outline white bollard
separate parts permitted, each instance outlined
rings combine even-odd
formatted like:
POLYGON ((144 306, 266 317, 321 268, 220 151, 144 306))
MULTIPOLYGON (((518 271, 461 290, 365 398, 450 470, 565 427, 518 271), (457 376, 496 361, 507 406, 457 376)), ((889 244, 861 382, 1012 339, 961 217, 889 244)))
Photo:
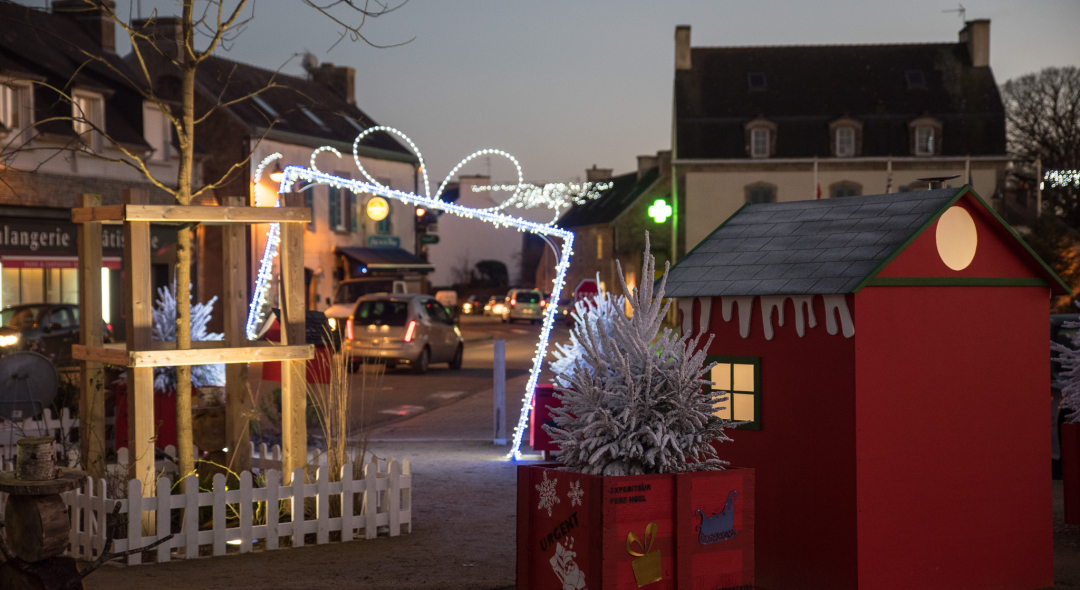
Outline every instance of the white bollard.
POLYGON ((494 347, 494 423, 494 445, 507 445, 506 401, 506 377, 505 340, 494 340, 494 347))

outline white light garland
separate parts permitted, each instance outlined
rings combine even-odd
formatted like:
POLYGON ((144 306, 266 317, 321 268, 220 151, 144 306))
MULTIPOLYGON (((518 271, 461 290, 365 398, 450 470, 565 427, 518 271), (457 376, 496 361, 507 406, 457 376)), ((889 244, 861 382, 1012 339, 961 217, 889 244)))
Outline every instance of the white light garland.
MULTIPOLYGON (((556 184, 537 187, 525 184, 519 162, 511 155, 500 150, 487 149, 475 152, 463 160, 447 175, 434 196, 430 196, 430 186, 423 158, 415 144, 403 133, 393 128, 380 126, 370 128, 358 135, 353 145, 353 156, 358 169, 369 182, 341 178, 321 172, 315 167, 315 156, 322 151, 331 151, 341 158, 339 151, 327 146, 313 151, 309 168, 286 166, 278 194, 290 191, 296 181, 305 181, 312 184, 323 184, 357 193, 367 193, 492 224, 498 227, 512 227, 519 231, 561 238, 563 242, 550 297, 550 301, 559 301, 572 255, 574 233, 552 226, 554 222, 543 224, 508 215, 499 211, 511 204, 526 208, 544 206, 557 210, 562 206, 598 196, 600 191, 610 187, 610 183, 592 185, 556 184), (484 155, 499 155, 507 158, 516 166, 518 177, 518 185, 503 185, 494 190, 513 190, 514 194, 505 202, 493 208, 476 209, 444 201, 440 198, 448 182, 467 162, 484 155), (389 132, 403 139, 418 158, 424 185, 424 196, 394 190, 383 185, 370 176, 360 161, 358 150, 361 139, 377 131, 389 132)), ((542 327, 512 444, 508 457, 516 460, 521 458, 520 446, 531 408, 533 396, 548 347, 557 305, 547 305, 542 327)), ((262 320, 272 276, 272 265, 280 239, 279 224, 272 224, 257 277, 255 293, 250 307, 247 328, 249 338, 255 339, 257 328, 262 320)), ((256 171, 256 184, 266 164, 282 156, 274 154, 261 162, 256 171)))
POLYGON ((1050 186, 1055 188, 1060 187, 1067 187, 1071 185, 1080 189, 1080 170, 1049 170, 1045 172, 1043 180, 1050 182, 1050 186))
POLYGON ((526 209, 541 207, 546 207, 554 210, 554 217, 548 224, 553 224, 557 221, 562 209, 575 204, 584 204, 588 200, 598 198, 602 192, 612 187, 614 183, 550 183, 540 186, 530 184, 473 186, 472 192, 515 191, 512 196, 495 207, 488 208, 485 210, 501 210, 510 206, 526 209))

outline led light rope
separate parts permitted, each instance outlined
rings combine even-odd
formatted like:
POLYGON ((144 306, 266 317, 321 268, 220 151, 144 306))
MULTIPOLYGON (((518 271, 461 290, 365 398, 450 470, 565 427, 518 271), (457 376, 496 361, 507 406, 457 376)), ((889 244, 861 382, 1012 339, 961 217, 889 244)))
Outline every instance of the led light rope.
MULTIPOLYGON (((321 151, 331 151, 341 158, 340 152, 328 146, 316 149, 312 154, 309 168, 286 166, 278 193, 289 192, 296 181, 305 181, 309 186, 321 184, 358 193, 368 193, 493 224, 497 227, 512 227, 519 231, 538 234, 551 245, 550 237, 557 237, 563 240, 551 293, 551 301, 560 301, 572 252, 574 233, 548 224, 542 224, 499 212, 512 204, 524 208, 544 206, 555 209, 557 218, 559 208, 570 203, 582 203, 610 187, 610 183, 591 185, 556 184, 540 187, 524 184, 520 163, 511 155, 500 150, 488 149, 475 152, 457 164, 440 185, 437 193, 432 197, 423 157, 411 139, 396 129, 381 126, 370 128, 358 135, 353 145, 354 162, 368 182, 342 178, 321 172, 315 165, 315 158, 321 151), (495 190, 513 190, 514 194, 505 202, 492 208, 478 209, 440 200, 446 185, 463 166, 477 157, 490 154, 506 157, 514 164, 518 175, 517 185, 501 185, 495 190), (361 139, 377 131, 384 131, 402 138, 418 158, 425 191, 423 196, 394 190, 383 185, 370 176, 360 161, 358 150, 361 139)), ((508 457, 516 460, 521 458, 520 446, 532 404, 534 392, 548 347, 558 305, 548 305, 545 311, 543 323, 512 444, 508 457)), ((280 240, 280 225, 275 223, 271 225, 256 282, 256 288, 249 310, 247 329, 249 338, 256 338, 258 325, 262 322, 272 276, 272 265, 280 240)), ((256 169, 255 180, 257 184, 265 166, 282 155, 276 153, 264 159, 256 169)), ((281 206, 279 197, 274 206, 281 206)))
POLYGON ((1047 170, 1044 175, 1044 180, 1051 182, 1050 186, 1055 188, 1060 187, 1067 187, 1071 185, 1080 188, 1080 170, 1047 170))
POLYGON ((516 185, 499 185, 477 186, 472 187, 473 192, 514 191, 512 196, 498 205, 484 210, 501 210, 510 206, 527 209, 544 206, 554 210, 554 217, 548 224, 554 224, 558 219, 561 209, 575 204, 584 204, 587 200, 598 198, 602 192, 612 187, 614 183, 551 183, 540 186, 520 182, 516 185))

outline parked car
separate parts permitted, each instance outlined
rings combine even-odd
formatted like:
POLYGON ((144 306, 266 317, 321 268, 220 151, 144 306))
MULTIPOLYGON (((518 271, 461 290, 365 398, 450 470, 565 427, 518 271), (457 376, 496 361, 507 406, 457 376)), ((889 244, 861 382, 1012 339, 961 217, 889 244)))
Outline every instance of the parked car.
MULTIPOLYGON (((80 331, 78 306, 73 304, 22 304, 0 310, 0 355, 21 351, 33 350, 39 352, 52 359, 55 365, 60 366, 75 364, 71 354, 71 345, 79 343, 80 331)), ((103 322, 103 334, 105 342, 113 342, 111 327, 103 322)))
MULTIPOLYGON (((1061 426, 1067 417, 1067 413, 1061 411, 1060 404, 1063 385, 1061 372, 1062 368, 1058 361, 1059 353, 1051 350, 1051 404, 1052 460, 1060 460, 1061 447, 1060 442, 1061 426)), ((1072 347, 1072 339, 1078 328, 1067 328, 1064 324, 1068 322, 1080 322, 1080 314, 1052 314, 1050 318, 1051 336, 1052 341, 1065 346, 1072 347)))
POLYGON ((532 323, 539 323, 543 317, 543 313, 547 303, 542 292, 537 290, 513 289, 508 293, 502 313, 502 319, 504 323, 511 323, 516 320, 526 320, 532 323))
POLYGON ((568 323, 572 323, 572 318, 570 314, 574 308, 574 300, 571 298, 565 298, 559 300, 555 314, 555 320, 561 320, 568 323))
POLYGON ((350 356, 382 361, 390 368, 400 364, 408 364, 415 373, 425 373, 431 363, 446 362, 451 370, 461 369, 464 345, 460 332, 446 308, 432 296, 417 294, 377 294, 360 297, 346 321, 345 349, 350 356))
POLYGON ((504 297, 496 296, 488 296, 486 303, 484 304, 483 311, 484 315, 501 316, 504 302, 504 297))

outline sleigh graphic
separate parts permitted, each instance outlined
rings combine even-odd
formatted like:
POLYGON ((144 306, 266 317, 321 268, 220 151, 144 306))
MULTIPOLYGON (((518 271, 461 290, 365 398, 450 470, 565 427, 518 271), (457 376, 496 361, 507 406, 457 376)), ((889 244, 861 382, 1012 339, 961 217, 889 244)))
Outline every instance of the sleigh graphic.
POLYGON ((735 536, 738 531, 734 530, 734 509, 733 504, 738 494, 733 490, 729 493, 724 510, 707 518, 701 509, 696 510, 698 516, 701 520, 696 529, 699 533, 699 542, 704 545, 725 541, 735 536))

